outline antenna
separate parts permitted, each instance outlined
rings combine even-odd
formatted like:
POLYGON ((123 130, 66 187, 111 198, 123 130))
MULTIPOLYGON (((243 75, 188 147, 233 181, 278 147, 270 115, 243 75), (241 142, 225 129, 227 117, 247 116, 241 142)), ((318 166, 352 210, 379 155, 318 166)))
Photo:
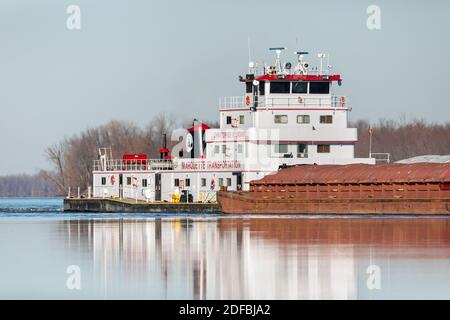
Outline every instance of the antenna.
POLYGON ((278 73, 281 73, 282 71, 281 58, 280 60, 281 54, 281 52, 287 49, 284 47, 273 47, 268 49, 271 51, 275 51, 276 57, 275 65, 278 69, 278 73))
POLYGON ((320 66, 319 73, 320 75, 323 74, 323 59, 327 57, 327 54, 323 53, 319 53, 318 56, 318 57, 320 60, 320 66))
POLYGON ((309 52, 303 51, 295 51, 294 54, 296 54, 298 57, 298 63, 294 70, 298 71, 301 74, 307 74, 307 72, 308 64, 304 62, 304 55, 309 54, 309 52))

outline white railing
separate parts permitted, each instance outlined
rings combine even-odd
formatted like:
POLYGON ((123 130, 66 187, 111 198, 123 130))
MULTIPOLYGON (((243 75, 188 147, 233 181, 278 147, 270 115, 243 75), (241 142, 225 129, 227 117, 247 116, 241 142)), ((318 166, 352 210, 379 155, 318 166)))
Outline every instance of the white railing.
POLYGON ((220 109, 232 109, 249 108, 255 105, 255 101, 257 108, 276 108, 282 107, 305 108, 313 108, 315 107, 319 108, 323 107, 334 108, 343 108, 348 107, 348 98, 345 96, 313 97, 266 97, 260 98, 256 101, 252 97, 247 101, 245 96, 231 96, 227 97, 224 97, 219 100, 220 109))
POLYGON ((114 159, 109 160, 94 160, 93 171, 136 171, 159 170, 163 171, 166 170, 173 170, 174 165, 172 160, 151 159, 145 160, 132 160, 114 159))
POLYGON ((86 191, 82 192, 81 188, 79 187, 70 187, 70 185, 67 189, 67 194, 66 198, 70 199, 71 198, 79 199, 84 198, 91 198, 91 194, 92 190, 91 186, 88 187, 86 191))
POLYGON ((369 158, 374 158, 376 162, 381 162, 390 163, 390 153, 370 153, 369 156, 369 158))

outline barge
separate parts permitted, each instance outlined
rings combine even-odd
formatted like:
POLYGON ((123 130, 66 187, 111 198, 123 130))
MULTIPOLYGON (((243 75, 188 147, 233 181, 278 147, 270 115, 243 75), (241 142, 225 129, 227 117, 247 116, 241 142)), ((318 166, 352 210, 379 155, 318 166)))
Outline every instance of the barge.
POLYGON ((340 165, 305 165, 286 168, 276 173, 250 183, 250 190, 246 192, 235 192, 219 191, 218 198, 223 213, 234 214, 304 214, 377 215, 450 215, 450 163, 418 163, 416 164, 388 164, 366 165, 362 164, 340 165))

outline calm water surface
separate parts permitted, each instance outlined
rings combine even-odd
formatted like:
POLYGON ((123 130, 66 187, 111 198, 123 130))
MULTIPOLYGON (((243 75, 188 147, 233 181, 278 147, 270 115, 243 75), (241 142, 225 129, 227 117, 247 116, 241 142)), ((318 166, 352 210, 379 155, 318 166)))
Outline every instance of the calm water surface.
POLYGON ((427 298, 450 299, 450 218, 391 218, 279 217, 154 215, 70 214, 61 212, 62 199, 0 199, 0 298, 112 299, 119 298, 158 299, 370 299, 427 298), (69 266, 79 266, 81 289, 69 290, 66 283, 71 275, 66 272, 69 266))

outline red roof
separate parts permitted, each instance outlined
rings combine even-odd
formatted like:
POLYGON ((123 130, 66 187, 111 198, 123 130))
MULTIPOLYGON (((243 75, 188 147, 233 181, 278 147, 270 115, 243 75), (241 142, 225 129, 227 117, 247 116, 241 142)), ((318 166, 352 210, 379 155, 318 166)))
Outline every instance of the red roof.
POLYGON ((340 81, 342 80, 340 75, 339 74, 333 75, 286 75, 282 78, 279 77, 279 75, 266 74, 256 78, 256 80, 261 81, 277 81, 275 80, 284 81, 340 81))
POLYGON ((135 160, 147 160, 148 158, 149 157, 145 154, 125 154, 123 155, 123 159, 124 161, 135 160))
POLYGON ((190 132, 197 131, 200 129, 202 130, 200 131, 204 131, 210 128, 209 126, 203 123, 201 125, 195 126, 188 129, 186 129, 190 132))

